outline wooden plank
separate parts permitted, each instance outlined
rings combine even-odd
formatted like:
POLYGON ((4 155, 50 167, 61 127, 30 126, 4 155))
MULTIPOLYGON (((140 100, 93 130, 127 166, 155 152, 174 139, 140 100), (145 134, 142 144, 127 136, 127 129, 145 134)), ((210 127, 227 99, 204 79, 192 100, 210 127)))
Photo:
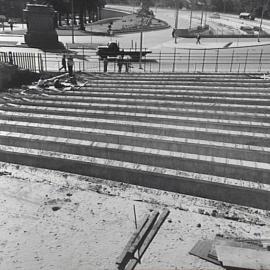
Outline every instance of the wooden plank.
POLYGON ((217 257, 215 258, 214 256, 210 256, 210 254, 214 254, 215 251, 214 242, 213 240, 201 240, 199 241, 198 241, 189 253, 190 254, 198 257, 202 259, 218 265, 222 265, 221 264, 217 259, 217 257))
POLYGON ((155 211, 151 214, 151 216, 147 222, 147 223, 143 229, 142 230, 137 237, 134 242, 129 249, 129 251, 127 251, 131 254, 134 254, 137 249, 141 246, 142 242, 146 237, 149 232, 152 228, 159 214, 159 212, 155 211))
POLYGON ((168 209, 165 209, 161 214, 146 238, 139 250, 140 258, 138 259, 134 258, 130 260, 125 269, 126 270, 133 270, 141 259, 149 246, 157 233, 164 222, 168 216, 170 212, 168 209))
POLYGON ((217 245, 216 248, 218 259, 219 260, 221 261, 223 266, 228 268, 251 270, 269 270, 270 268, 270 253, 269 251, 249 249, 247 248, 243 248, 227 246, 221 246, 217 245))
POLYGON ((153 226, 159 214, 157 211, 154 211, 148 219, 145 225, 143 226, 141 231, 136 236, 133 242, 129 241, 132 244, 128 247, 128 251, 126 253, 125 250, 122 254, 122 261, 118 260, 117 259, 118 269, 125 269, 125 267, 130 260, 130 259, 134 258, 134 255, 137 250, 139 250, 139 249, 147 235, 153 226))
POLYGON ((214 242, 210 251, 209 252, 208 257, 213 259, 217 260, 216 245, 223 246, 227 246, 244 248, 257 249, 255 250, 263 249, 259 245, 255 243, 254 244, 243 242, 245 241, 238 241, 234 239, 227 239, 219 237, 214 238, 214 242))
POLYGON ((148 220, 150 216, 149 214, 145 214, 138 228, 131 236, 123 251, 119 257, 117 258, 116 263, 117 264, 122 264, 124 260, 127 255, 127 253, 131 245, 132 245, 136 238, 144 227, 148 220))

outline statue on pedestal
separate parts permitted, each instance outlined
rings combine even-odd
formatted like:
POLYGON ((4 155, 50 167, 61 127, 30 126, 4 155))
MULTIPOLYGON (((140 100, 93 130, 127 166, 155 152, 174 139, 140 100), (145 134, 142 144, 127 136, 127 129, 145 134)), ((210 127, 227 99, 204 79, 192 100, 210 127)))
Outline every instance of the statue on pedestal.
POLYGON ((46 5, 32 4, 27 4, 25 10, 24 8, 24 13, 26 21, 27 27, 27 32, 25 35, 25 41, 29 46, 43 48, 55 48, 59 47, 58 36, 56 30, 56 19, 57 14, 55 10, 50 6, 46 5))

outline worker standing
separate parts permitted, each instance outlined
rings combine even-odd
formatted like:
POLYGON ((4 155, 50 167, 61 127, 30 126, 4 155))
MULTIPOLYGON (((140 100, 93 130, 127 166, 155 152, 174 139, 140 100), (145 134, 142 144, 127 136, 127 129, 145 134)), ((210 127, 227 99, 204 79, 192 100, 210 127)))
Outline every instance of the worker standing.
POLYGON ((66 73, 67 69, 66 60, 65 53, 62 57, 62 59, 61 61, 62 67, 60 68, 59 69, 60 72, 63 68, 64 69, 66 73))
POLYGON ((72 56, 69 56, 67 62, 68 70, 70 78, 71 77, 73 76, 73 71, 74 61, 72 56))
POLYGON ((120 53, 117 57, 117 63, 118 69, 118 73, 121 73, 123 64, 123 55, 121 54, 120 53))
POLYGON ((128 73, 129 72, 130 64, 131 57, 129 55, 125 55, 123 59, 123 60, 125 67, 125 72, 128 73))
POLYGON ((196 39, 196 41, 197 39, 196 44, 201 44, 200 41, 201 37, 199 33, 198 32, 196 39))
POLYGON ((105 56, 103 60, 104 67, 104 71, 106 74, 108 67, 108 58, 106 57, 105 56))

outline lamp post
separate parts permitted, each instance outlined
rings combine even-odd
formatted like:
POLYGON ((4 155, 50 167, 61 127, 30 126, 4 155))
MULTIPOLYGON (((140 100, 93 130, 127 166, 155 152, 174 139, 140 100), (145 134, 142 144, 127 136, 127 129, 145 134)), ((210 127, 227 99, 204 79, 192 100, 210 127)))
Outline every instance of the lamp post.
POLYGON ((143 39, 143 32, 141 29, 140 36, 140 48, 139 63, 139 69, 142 69, 142 53, 143 39))
POLYGON ((90 28, 91 33, 91 45, 92 43, 92 39, 93 35, 92 30, 92 20, 90 21, 91 25, 90 23, 91 29, 90 28))
POLYGON ((260 35, 261 33, 263 20, 264 14, 266 7, 268 7, 269 3, 269 0, 268 0, 265 6, 264 4, 262 7, 262 11, 260 25, 258 35, 258 42, 260 42, 260 35))
MULTIPOLYGON (((175 16, 175 28, 174 26, 175 31, 177 30, 178 26, 179 12, 179 1, 177 0, 175 0, 176 15, 175 16)), ((175 40, 175 44, 177 44, 177 37, 175 32, 174 34, 175 40)))
POLYGON ((193 0, 191 0, 191 7, 190 18, 190 22, 189 29, 191 29, 192 24, 193 10, 193 0))
POLYGON ((75 43, 74 38, 74 0, 71 0, 71 6, 72 20, 72 44, 74 44, 75 43))

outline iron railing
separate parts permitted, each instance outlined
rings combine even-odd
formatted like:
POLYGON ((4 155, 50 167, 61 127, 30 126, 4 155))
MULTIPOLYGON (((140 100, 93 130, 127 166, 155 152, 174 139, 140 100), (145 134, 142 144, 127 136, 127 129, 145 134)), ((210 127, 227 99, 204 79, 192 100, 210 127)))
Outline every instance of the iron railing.
MULTIPOLYGON (((154 51, 142 58, 141 67, 138 61, 131 61, 128 63, 130 67, 129 72, 138 72, 142 71, 147 72, 220 72, 243 73, 268 72, 270 69, 270 52, 262 50, 253 51, 248 49, 232 49, 228 50, 218 49, 207 50, 189 49, 175 49, 170 52, 154 51)), ((10 52, 6 53, 0 53, 0 62, 14 64, 23 69, 27 69, 38 72, 49 71, 58 71, 61 66, 61 61, 62 55, 53 53, 17 53, 10 52)), ((73 51, 74 63, 74 71, 97 72, 103 72, 104 68, 104 62, 97 56, 95 51, 85 48, 73 51)), ((118 72, 118 67, 116 58, 108 58, 108 72, 118 72)))

